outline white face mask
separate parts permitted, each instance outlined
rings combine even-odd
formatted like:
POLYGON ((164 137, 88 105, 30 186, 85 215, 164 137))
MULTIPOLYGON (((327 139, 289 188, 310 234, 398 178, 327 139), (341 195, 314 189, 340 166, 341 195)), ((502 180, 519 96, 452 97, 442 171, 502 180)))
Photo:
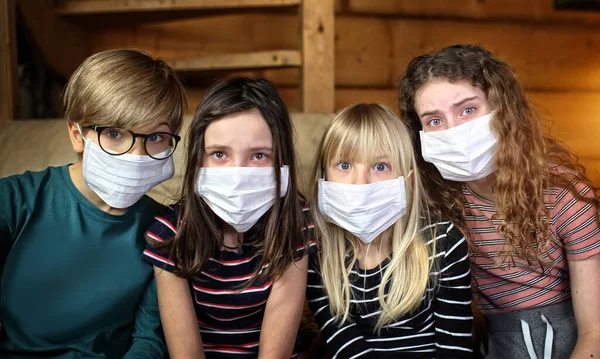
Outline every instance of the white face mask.
POLYGON ((491 129, 490 123, 493 117, 493 112, 489 114, 452 128, 441 131, 428 132, 420 131, 421 147, 423 157, 426 161, 434 164, 444 179, 461 182, 477 180, 485 177, 495 171, 492 161, 497 140, 491 129))
POLYGON ((164 160, 156 160, 146 155, 139 155, 125 154, 116 156, 106 153, 96 143, 82 136, 85 143, 83 158, 83 178, 87 186, 95 192, 105 203, 114 208, 127 208, 133 205, 150 189, 173 176, 174 172, 174 165, 172 156, 164 160))
MULTIPOLYGON (((258 220, 271 208, 275 200, 276 192, 276 184, 272 167, 204 167, 199 170, 196 190, 198 195, 205 201, 214 213, 240 233, 246 232, 255 225, 258 220)), ((281 181, 280 193, 283 198, 287 192, 289 177, 289 167, 284 165, 281 169, 281 181)))
POLYGON ((327 221, 345 229, 359 238, 365 243, 370 243, 406 213, 406 193, 404 176, 395 179, 367 184, 346 184, 327 181, 319 178, 318 187, 318 201, 319 209, 327 221))

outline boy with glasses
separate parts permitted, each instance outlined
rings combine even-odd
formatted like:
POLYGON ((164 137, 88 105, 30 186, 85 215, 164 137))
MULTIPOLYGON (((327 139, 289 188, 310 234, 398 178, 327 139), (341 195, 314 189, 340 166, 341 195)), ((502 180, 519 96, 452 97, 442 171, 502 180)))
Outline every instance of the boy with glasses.
POLYGON ((64 93, 64 106, 68 129, 73 148, 82 157, 78 163, 0 179, 0 324, 0 358, 163 358, 166 351, 161 329, 152 269, 139 259, 144 246, 143 233, 161 206, 144 193, 174 175, 172 155, 180 139, 178 135, 186 105, 185 91, 173 70, 163 62, 135 50, 112 50, 95 54, 83 62, 69 80, 64 93))

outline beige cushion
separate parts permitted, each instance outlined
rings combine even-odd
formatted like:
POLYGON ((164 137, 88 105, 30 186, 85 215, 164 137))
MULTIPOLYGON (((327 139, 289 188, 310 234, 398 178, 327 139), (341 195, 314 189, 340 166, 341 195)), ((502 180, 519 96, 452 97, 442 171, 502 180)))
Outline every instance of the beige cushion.
MULTIPOLYGON (((0 122, 0 178, 10 175, 23 173, 28 170, 38 171, 50 166, 58 166, 78 161, 77 155, 72 149, 65 120, 28 120, 4 122, 0 122)), ((299 114, 292 114, 296 135, 296 144, 299 167, 300 187, 304 192, 310 181, 310 175, 313 158, 323 133, 333 116, 332 114, 299 114)), ((181 134, 183 138, 174 155, 176 172, 174 177, 151 190, 149 194, 155 199, 162 203, 174 202, 179 196, 186 145, 185 140, 190 117, 186 117, 181 134)))

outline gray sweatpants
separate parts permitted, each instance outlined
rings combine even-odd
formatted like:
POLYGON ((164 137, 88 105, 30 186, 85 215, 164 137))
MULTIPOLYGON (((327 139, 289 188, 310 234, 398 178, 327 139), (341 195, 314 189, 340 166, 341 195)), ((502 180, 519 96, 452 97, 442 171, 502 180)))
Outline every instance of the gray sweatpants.
POLYGON ((568 359, 574 349, 577 338, 577 329, 571 300, 565 302, 537 308, 525 309, 512 312, 491 314, 485 315, 489 334, 487 345, 487 351, 482 348, 485 359, 531 359, 526 346, 526 340, 522 328, 521 319, 529 325, 531 341, 538 359, 544 359, 545 339, 547 335, 547 325, 540 316, 544 315, 553 329, 552 354, 551 359, 568 359))

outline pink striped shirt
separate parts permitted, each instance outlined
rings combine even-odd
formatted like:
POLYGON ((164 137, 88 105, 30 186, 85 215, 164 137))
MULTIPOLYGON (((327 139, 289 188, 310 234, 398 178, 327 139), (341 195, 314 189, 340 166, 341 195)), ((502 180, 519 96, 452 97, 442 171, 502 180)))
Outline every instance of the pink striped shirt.
MULTIPOLYGON (((496 209, 495 203, 477 195, 465 186, 463 193, 465 197, 465 223, 471 231, 470 238, 477 250, 470 254, 474 286, 477 296, 477 305, 483 313, 505 312, 557 303, 571 299, 568 262, 584 260, 600 253, 600 223, 597 217, 599 209, 584 201, 576 199, 573 193, 563 188, 551 188, 545 192, 545 204, 549 211, 551 236, 558 241, 549 241, 547 247, 552 259, 545 254, 545 258, 550 265, 540 268, 536 265, 530 266, 527 261, 519 258, 502 262, 500 252, 505 251, 506 240, 498 233, 497 226, 502 220, 492 219, 496 209)), ((591 188, 574 180, 573 184, 581 196, 592 198, 593 194, 591 188)))

